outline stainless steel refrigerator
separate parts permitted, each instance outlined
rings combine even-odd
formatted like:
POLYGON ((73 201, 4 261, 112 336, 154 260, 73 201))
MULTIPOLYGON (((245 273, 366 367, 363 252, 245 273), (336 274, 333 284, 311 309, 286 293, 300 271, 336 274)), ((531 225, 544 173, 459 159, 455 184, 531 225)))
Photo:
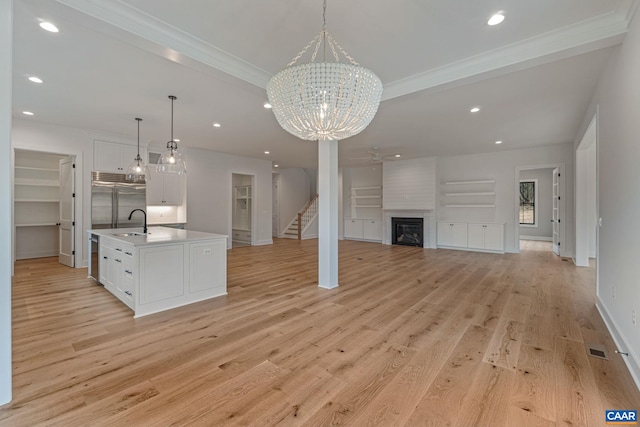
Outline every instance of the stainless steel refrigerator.
POLYGON ((127 182, 125 174, 119 174, 99 172, 92 172, 91 195, 91 229, 142 227, 144 223, 144 215, 135 214, 130 222, 128 218, 131 211, 135 209, 142 209, 146 211, 146 184, 127 182))

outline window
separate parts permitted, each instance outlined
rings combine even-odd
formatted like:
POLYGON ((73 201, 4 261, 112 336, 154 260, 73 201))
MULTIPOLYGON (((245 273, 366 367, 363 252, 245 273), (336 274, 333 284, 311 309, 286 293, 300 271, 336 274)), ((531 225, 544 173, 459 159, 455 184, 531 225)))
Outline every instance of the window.
POLYGON ((520 225, 523 226, 537 227, 537 200, 538 196, 537 179, 520 180, 520 206, 519 213, 520 225))

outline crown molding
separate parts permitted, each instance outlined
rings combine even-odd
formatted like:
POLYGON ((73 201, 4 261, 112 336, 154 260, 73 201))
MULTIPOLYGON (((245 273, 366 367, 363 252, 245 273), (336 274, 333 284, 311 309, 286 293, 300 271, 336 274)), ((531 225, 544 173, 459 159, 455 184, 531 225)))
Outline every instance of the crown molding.
POLYGON ((509 45, 505 47, 473 56, 460 61, 389 83, 385 84, 382 100, 388 100, 412 93, 442 86, 452 87, 510 72, 539 65, 565 57, 569 57, 621 43, 629 27, 625 14, 610 13, 597 18, 585 21, 509 45))
POLYGON ((193 36, 119 0, 112 1, 96 0, 56 0, 57 2, 159 45, 172 50, 199 62, 229 74, 259 87, 264 88, 271 77, 270 73, 243 60, 203 40, 193 36))

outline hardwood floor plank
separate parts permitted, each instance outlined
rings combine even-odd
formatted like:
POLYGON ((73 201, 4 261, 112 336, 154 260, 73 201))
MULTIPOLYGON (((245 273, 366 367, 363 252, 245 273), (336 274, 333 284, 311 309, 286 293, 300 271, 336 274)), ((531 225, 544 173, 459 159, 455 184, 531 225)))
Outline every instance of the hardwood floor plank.
POLYGON ((235 248, 228 252, 228 295, 137 319, 130 310, 88 277, 85 269, 69 269, 52 258, 17 261, 12 286, 13 402, 0 407, 0 426, 169 425, 243 426, 308 425, 489 426, 494 427, 566 425, 602 425, 603 408, 626 408, 640 401, 639 393, 595 307, 594 268, 578 268, 548 252, 524 249, 521 254, 494 254, 402 247, 352 241, 340 241, 339 287, 329 291, 317 287, 317 241, 275 239, 273 245, 235 248), (604 344, 611 360, 604 361, 586 356, 584 341, 604 344))

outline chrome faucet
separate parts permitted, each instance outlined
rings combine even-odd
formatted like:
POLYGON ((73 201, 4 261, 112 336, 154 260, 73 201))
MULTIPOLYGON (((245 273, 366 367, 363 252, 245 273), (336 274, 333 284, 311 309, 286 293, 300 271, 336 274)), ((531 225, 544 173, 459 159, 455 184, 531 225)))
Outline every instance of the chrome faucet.
POLYGON ((147 234, 147 216, 146 212, 142 209, 135 209, 131 211, 129 215, 128 220, 131 220, 132 216, 134 212, 139 211, 143 213, 144 217, 144 224, 143 233, 146 234, 147 234))

